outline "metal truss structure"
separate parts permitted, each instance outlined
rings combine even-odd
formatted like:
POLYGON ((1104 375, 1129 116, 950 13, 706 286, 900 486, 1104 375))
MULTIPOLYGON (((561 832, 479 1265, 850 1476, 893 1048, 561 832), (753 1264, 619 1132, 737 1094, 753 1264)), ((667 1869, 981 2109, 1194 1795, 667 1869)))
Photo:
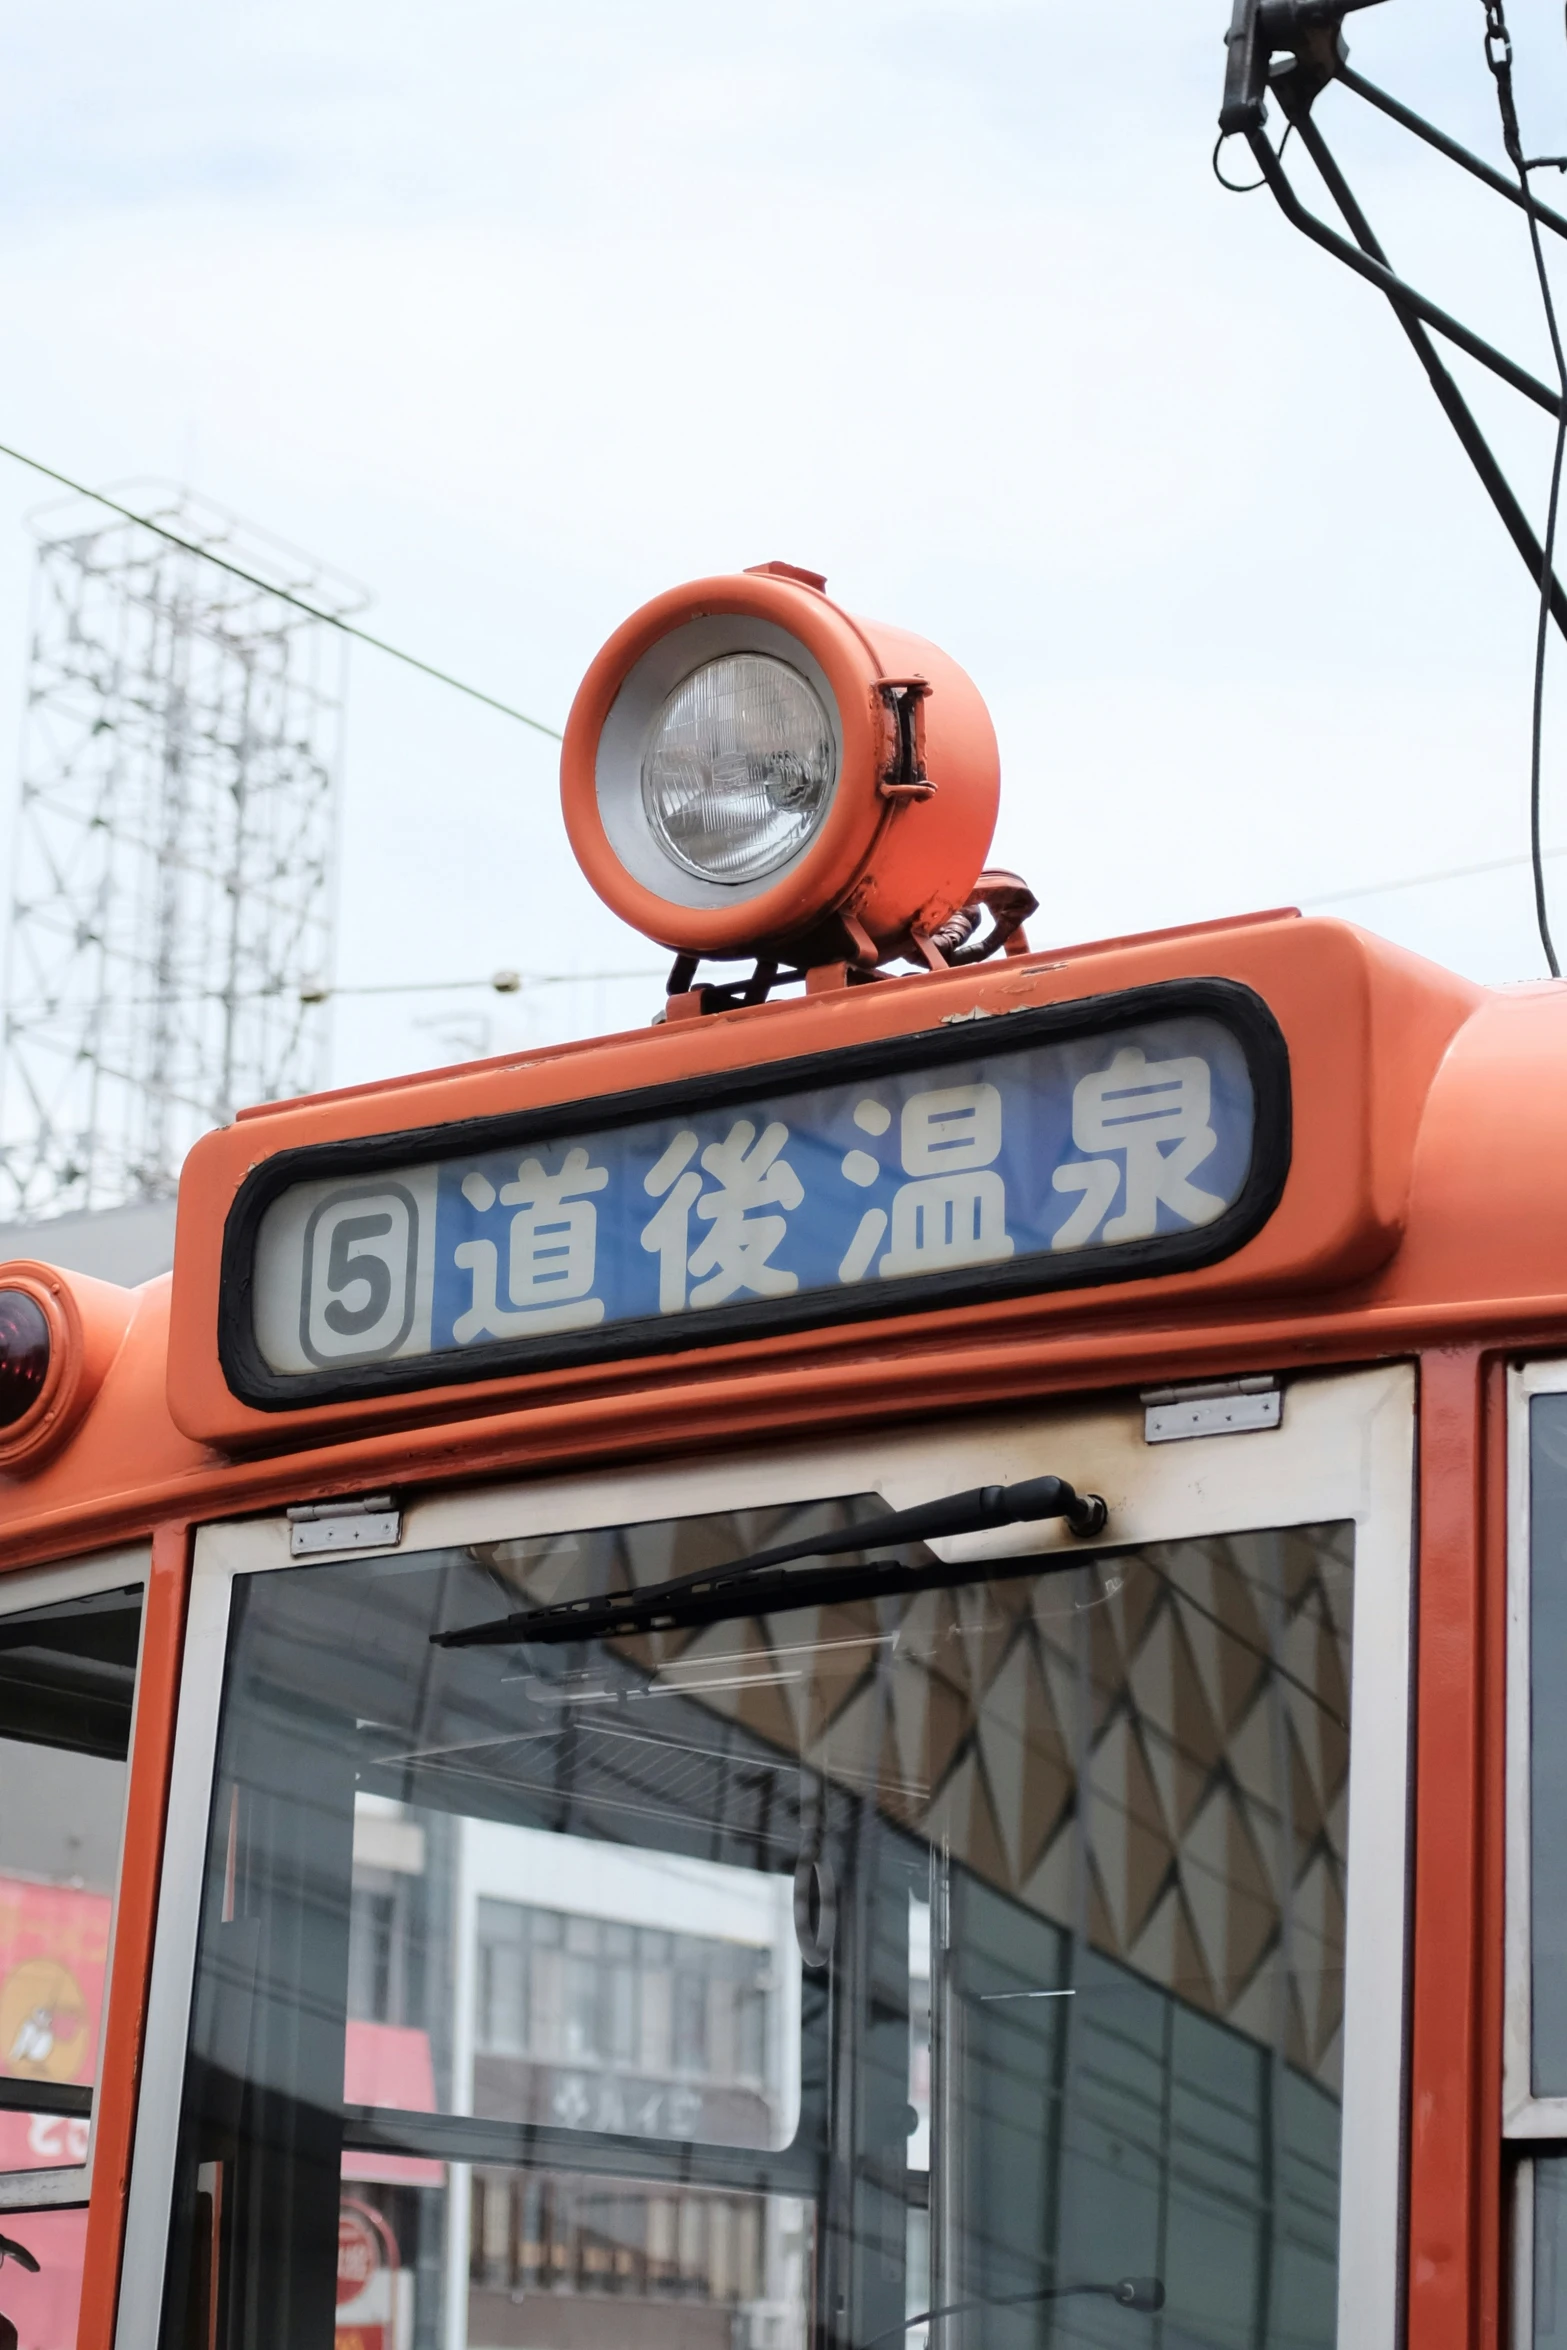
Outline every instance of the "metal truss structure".
POLYGON ((156 489, 140 499, 147 517, 188 544, 80 503, 39 516, 20 796, 13 851, 0 1082, 0 1215, 35 1215, 171 1194, 190 1143, 247 1102, 286 1097, 320 1082, 326 1031, 346 638, 289 597, 344 617, 365 599, 294 551, 184 493, 156 489))

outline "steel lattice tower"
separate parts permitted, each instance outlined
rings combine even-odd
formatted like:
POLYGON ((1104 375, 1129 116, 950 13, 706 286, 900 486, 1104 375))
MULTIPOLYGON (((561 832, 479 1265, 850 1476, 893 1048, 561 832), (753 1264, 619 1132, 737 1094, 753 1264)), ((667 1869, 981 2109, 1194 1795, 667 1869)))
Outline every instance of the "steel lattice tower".
POLYGON ((364 600, 348 583, 200 500, 164 489, 127 499, 168 529, 273 584, 258 588, 145 528, 80 505, 38 516, 32 635, 12 873, 0 1082, 0 1216, 102 1206, 171 1192, 189 1144, 246 1102, 287 1097, 321 1082, 326 1005, 302 1000, 330 976, 334 847, 347 639, 274 593, 279 588, 344 616, 364 600))

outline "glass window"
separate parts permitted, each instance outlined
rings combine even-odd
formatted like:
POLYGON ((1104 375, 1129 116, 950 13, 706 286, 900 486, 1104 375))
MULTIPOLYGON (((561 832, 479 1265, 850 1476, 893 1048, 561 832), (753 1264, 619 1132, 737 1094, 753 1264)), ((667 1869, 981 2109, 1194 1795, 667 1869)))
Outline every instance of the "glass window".
POLYGON ((1567 1394, 1534 1396, 1530 1408, 1531 1618, 1530 1622, 1532 2087, 1535 2095, 1567 2095, 1567 1776, 1567 1738, 1564 1734, 1561 1693, 1567 1670, 1567 1394))
POLYGON ((0 2309, 24 2341, 62 2350, 75 2341, 86 2221, 84 2204, 93 2096, 98 2074, 126 1789, 142 1602, 141 1588, 124 1588, 0 1615, 0 2204, 0 2309))
POLYGON ((163 2345, 272 2350, 378 2327, 402 2350, 1017 2350, 1181 2341, 1190 2350, 1324 2350, 1335 2341, 1353 1529, 1337 1524, 1096 1554, 980 1562, 966 1582, 877 1594, 871 1567, 824 1604, 571 1643, 434 1649, 431 1634, 558 1598, 634 1588, 877 1513, 867 1497, 262 1574, 236 1580, 178 2160, 163 2345))
POLYGON ((0 2310, 15 2331, 21 2350, 73 2350, 77 2339, 88 2214, 85 2207, 0 2212, 0 2310), (25 2259, 7 2249, 16 2245, 25 2259))
POLYGON ((1546 2156, 1533 2161, 1533 2217, 1532 2342, 1544 2350, 1567 2350, 1567 2161, 1559 2156, 1546 2156))

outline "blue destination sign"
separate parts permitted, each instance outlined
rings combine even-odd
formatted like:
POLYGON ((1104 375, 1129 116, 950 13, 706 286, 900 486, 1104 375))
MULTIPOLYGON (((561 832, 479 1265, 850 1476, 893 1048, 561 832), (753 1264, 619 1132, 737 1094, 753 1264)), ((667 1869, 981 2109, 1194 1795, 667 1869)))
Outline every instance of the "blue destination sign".
POLYGON ((263 1168, 264 1196, 238 1202, 229 1233, 248 1259, 249 1326, 225 1331, 225 1357, 235 1389, 265 1403, 460 1378, 1009 1292, 1182 1268, 1239 1246, 1273 1206, 1288 1154, 1287 1075, 1279 1032, 1254 996, 1215 984, 1143 991, 1140 999, 1225 998, 1218 1006, 1118 1020, 1114 1003, 1003 1016, 814 1060, 531 1118, 294 1153, 263 1168))

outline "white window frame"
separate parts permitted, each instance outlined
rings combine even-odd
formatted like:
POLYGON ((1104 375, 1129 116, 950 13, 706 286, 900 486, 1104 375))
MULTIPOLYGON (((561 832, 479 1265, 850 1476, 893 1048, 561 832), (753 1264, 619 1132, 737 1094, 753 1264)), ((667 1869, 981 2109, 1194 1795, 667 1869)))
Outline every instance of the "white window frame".
MULTIPOLYGON (((141 1645, 145 1638, 146 1596, 150 1573, 150 1546, 143 1543, 69 1562, 22 1569, 0 1575, 0 1618, 139 1584, 143 1602, 127 1766, 127 1804, 141 1687, 141 1645)), ((0 2213, 84 2206, 89 2201, 99 2112, 98 2085, 101 2077, 119 1914, 120 1876, 124 1860, 126 1817, 122 1812, 110 1917, 108 1952, 86 2158, 83 2164, 55 2165, 33 2170, 0 2171, 0 2213)))
MULTIPOLYGON (((438 1494, 413 1503, 391 1554, 876 1490, 896 1509, 972 1486, 1056 1473, 1109 1501, 1111 1548, 1351 1519, 1356 1525, 1349 1857, 1337 2350, 1396 2350, 1402 2331, 1410 1836, 1408 1832, 1415 1397, 1414 1369, 1401 1364, 1291 1381, 1280 1428, 1148 1445, 1142 1406, 1128 1397, 863 1432, 842 1440, 438 1494)), ((197 1535, 115 2350, 157 2350, 196 1946, 232 1587, 236 1576, 295 1567, 282 1516, 206 1527, 197 1535)), ((1034 1526, 936 1544, 951 1559, 1076 1547, 1061 1529, 1034 1526)))

